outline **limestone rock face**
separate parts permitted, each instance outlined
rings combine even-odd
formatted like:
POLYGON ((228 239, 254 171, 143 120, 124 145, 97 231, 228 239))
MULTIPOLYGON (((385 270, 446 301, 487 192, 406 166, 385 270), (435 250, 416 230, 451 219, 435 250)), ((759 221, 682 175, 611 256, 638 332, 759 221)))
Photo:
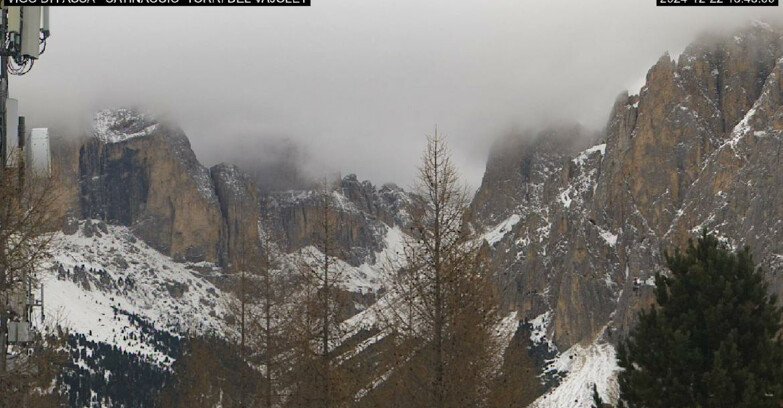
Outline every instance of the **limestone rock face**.
MULTIPOLYGON (((329 196, 329 209, 327 213, 331 223, 336 227, 335 236, 337 246, 336 255, 354 267, 366 263, 376 263, 375 253, 384 248, 384 240, 388 227, 403 227, 407 221, 407 209, 411 201, 409 194, 394 185, 385 185, 379 189, 367 181, 359 182, 355 175, 349 175, 339 181, 334 190, 329 196)), ((322 241, 322 230, 323 214, 321 197, 318 192, 309 190, 276 193, 270 196, 276 221, 282 234, 281 240, 289 252, 313 245, 317 247, 322 241)))
POLYGON ((547 336, 562 350, 576 343, 591 341, 599 332, 627 332, 638 310, 652 302, 652 276, 665 270, 664 251, 683 245, 703 228, 718 235, 731 245, 751 245, 757 261, 766 268, 774 289, 783 295, 783 280, 777 272, 783 270, 783 162, 783 39, 781 30, 759 23, 737 34, 695 42, 675 61, 665 54, 651 70, 639 95, 619 95, 600 140, 587 149, 577 143, 556 146, 555 150, 534 148, 541 142, 528 138, 510 144, 504 140, 489 159, 486 175, 471 207, 482 225, 491 231, 492 263, 500 281, 504 304, 529 320, 538 317, 547 322, 547 336))
POLYGON ((350 174, 341 180, 339 186, 339 192, 347 198, 357 209, 382 222, 389 226, 402 225, 408 222, 407 215, 407 208, 410 203, 410 196, 401 188, 393 184, 386 184, 377 189, 370 181, 365 180, 360 182, 355 174, 350 174))
POLYGON ((250 176, 234 165, 228 164, 219 164, 210 169, 221 211, 224 227, 221 232, 221 264, 238 264, 249 261, 248 255, 252 251, 256 251, 260 248, 259 235, 259 195, 255 184, 250 176))
POLYGON ((67 137, 57 133, 53 133, 50 140, 51 146, 52 173, 56 180, 54 184, 55 189, 54 214, 57 219, 61 219, 65 231, 76 233, 75 220, 79 218, 81 214, 80 208, 79 165, 79 154, 81 146, 86 140, 67 137))
POLYGON ((577 125, 558 128, 507 136, 496 143, 491 151, 481 186, 471 204, 471 211, 476 220, 484 227, 493 226, 520 210, 542 204, 544 183, 554 174, 559 172, 563 165, 574 155, 588 146, 599 135, 593 135, 577 125))
POLYGON ((208 170, 199 164, 184 133, 174 126, 157 122, 133 111, 122 109, 100 112, 96 118, 94 137, 81 147, 79 157, 80 210, 82 218, 94 218, 132 227, 134 233, 159 251, 180 260, 196 262, 204 260, 217 262, 220 256, 222 216, 217 196, 208 170))
MULTIPOLYGON (((311 190, 275 193, 261 197, 254 179, 235 165, 220 164, 206 170, 198 161, 185 134, 175 126, 129 109, 100 111, 96 116, 92 137, 79 141, 58 140, 53 156, 63 196, 57 208, 65 232, 74 233, 77 219, 95 219, 131 227, 134 234, 159 251, 178 260, 191 262, 210 261, 226 266, 249 260, 248 254, 259 249, 260 201, 264 200, 276 224, 274 237, 290 252, 320 242, 321 214, 317 192, 311 190)), ((408 194, 398 187, 390 184, 377 188, 368 181, 360 181, 354 174, 335 183, 328 216, 337 228, 338 256, 355 266, 375 262, 375 253, 383 248, 388 226, 402 226, 409 220, 406 210, 411 201, 408 194)))

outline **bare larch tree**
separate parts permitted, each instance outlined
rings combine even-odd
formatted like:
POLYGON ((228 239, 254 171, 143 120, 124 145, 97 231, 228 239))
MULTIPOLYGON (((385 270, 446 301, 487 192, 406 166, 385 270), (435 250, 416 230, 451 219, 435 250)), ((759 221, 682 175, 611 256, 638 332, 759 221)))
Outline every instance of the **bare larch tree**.
POLYGON ((336 236, 337 228, 337 216, 332 206, 332 190, 327 183, 323 183, 318 194, 318 211, 317 220, 318 230, 314 238, 316 249, 300 266, 300 280, 299 301, 295 310, 296 320, 295 329, 291 338, 294 345, 296 379, 289 406, 332 408, 345 406, 347 402, 347 393, 348 375, 336 360, 334 349, 340 342, 343 330, 340 324, 345 319, 345 306, 341 298, 344 276, 344 270, 339 266, 336 236))
POLYGON ((36 274, 51 252, 57 221, 53 211, 53 204, 56 200, 54 189, 55 178, 48 174, 40 174, 26 171, 23 165, 0 169, 0 390, 0 406, 15 406, 24 407, 43 403, 42 397, 56 406, 56 393, 41 394, 40 390, 48 389, 62 364, 61 355, 50 348, 44 347, 47 342, 53 346, 62 339, 52 335, 45 338, 43 334, 34 334, 34 342, 26 345, 26 349, 37 350, 31 355, 16 352, 14 360, 8 359, 10 347, 8 341, 9 321, 22 319, 27 304, 26 293, 28 285, 32 286, 36 279, 36 274))
POLYGON ((450 157, 446 141, 436 130, 435 135, 428 138, 414 191, 418 201, 410 208, 411 220, 409 234, 404 243, 404 267, 397 271, 390 293, 397 298, 393 301, 397 335, 410 337, 409 341, 399 341, 394 344, 410 344, 418 339, 422 346, 412 351, 409 346, 405 353, 415 353, 413 357, 406 358, 408 368, 397 374, 412 378, 396 381, 404 385, 411 396, 407 404, 430 407, 481 406, 485 404, 491 370, 488 365, 497 317, 496 287, 491 274, 483 263, 481 247, 483 242, 472 227, 468 218, 469 196, 450 157), (412 390, 410 384, 418 385, 412 390))

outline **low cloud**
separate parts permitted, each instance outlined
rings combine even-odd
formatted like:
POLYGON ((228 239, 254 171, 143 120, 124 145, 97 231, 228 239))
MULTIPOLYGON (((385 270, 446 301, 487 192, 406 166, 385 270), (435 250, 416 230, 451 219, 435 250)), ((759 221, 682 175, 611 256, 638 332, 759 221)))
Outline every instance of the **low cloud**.
POLYGON ((272 185, 276 176, 297 178, 300 170, 354 172, 379 184, 389 181, 410 185, 427 135, 437 125, 449 136, 454 157, 471 185, 478 186, 490 145, 497 136, 543 124, 575 121, 595 130, 602 127, 617 93, 640 86, 647 70, 666 50, 676 54, 706 29, 732 30, 755 18, 769 18, 769 8, 705 8, 655 7, 653 0, 560 1, 556 2, 455 0, 371 2, 364 0, 320 0, 308 8, 52 8, 52 35, 45 53, 29 75, 12 79, 11 90, 32 126, 62 127, 65 133, 83 133, 91 112, 104 107, 138 105, 174 117, 189 135, 197 155, 208 165, 227 160, 271 171, 266 183, 272 185))

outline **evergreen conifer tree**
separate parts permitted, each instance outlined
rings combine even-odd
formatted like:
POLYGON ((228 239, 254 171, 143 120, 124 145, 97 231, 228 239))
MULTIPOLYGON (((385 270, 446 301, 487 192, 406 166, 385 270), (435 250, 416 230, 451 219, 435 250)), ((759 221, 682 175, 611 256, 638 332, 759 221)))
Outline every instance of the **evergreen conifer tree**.
POLYGON ((690 241, 686 252, 676 251, 673 256, 667 255, 667 264, 671 272, 668 276, 656 275, 656 306, 640 313, 638 323, 618 352, 619 365, 623 370, 619 375, 621 399, 627 407, 711 407, 779 407, 783 398, 783 344, 781 340, 781 309, 776 304, 776 296, 770 295, 761 270, 756 268, 748 248, 732 252, 724 248, 715 237, 704 232, 696 242, 690 241))

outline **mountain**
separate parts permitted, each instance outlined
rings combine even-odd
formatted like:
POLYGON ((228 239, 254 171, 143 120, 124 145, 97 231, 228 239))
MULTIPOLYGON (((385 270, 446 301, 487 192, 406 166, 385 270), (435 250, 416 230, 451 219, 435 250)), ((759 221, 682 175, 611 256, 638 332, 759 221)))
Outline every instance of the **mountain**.
MULTIPOLYGON (((105 109, 96 114, 92 131, 82 137, 52 137, 52 155, 58 198, 55 210, 62 219, 62 228, 56 235, 54 252, 41 277, 45 295, 47 320, 69 327, 72 364, 62 379, 70 391, 72 406, 125 404, 129 406, 146 406, 155 401, 132 395, 116 381, 108 381, 120 363, 129 365, 124 378, 134 378, 148 396, 154 396, 168 381, 173 363, 179 356, 183 334, 235 338, 236 328, 227 314, 226 303, 231 297, 231 269, 249 252, 259 249, 263 215, 272 220, 272 236, 285 253, 284 266, 321 258, 315 244, 319 243, 320 197, 316 189, 260 193, 254 178, 233 164, 219 164, 208 169, 199 163, 184 132, 176 125, 133 109, 105 109)), ((392 184, 378 187, 351 175, 333 181, 328 217, 335 222, 338 264, 347 279, 343 288, 351 301, 347 312, 355 315, 375 302, 381 288, 383 262, 399 250, 409 197, 407 193, 392 184)))
MULTIPOLYGON (((593 382, 605 400, 616 396, 614 345, 632 326, 636 312, 652 303, 653 275, 665 272, 664 255, 705 228, 732 246, 749 244, 777 293, 783 295, 783 199, 783 30, 760 22, 736 34, 705 37, 693 43, 675 60, 666 53, 649 71, 639 95, 621 94, 613 105, 605 128, 597 133, 569 123, 503 137, 492 150, 481 185, 469 208, 486 241, 490 266, 497 277, 505 320, 499 331, 508 347, 497 354, 523 367, 534 363, 540 375, 523 375, 530 391, 522 398, 537 407, 588 406, 593 382)), ((228 163, 206 168, 199 163, 184 132, 171 123, 126 108, 99 112, 91 133, 80 139, 53 138, 53 162, 59 182, 58 212, 63 219, 60 243, 44 280, 49 314, 61 310, 80 339, 117 347, 166 372, 178 348, 164 334, 219 332, 230 338, 232 331, 218 300, 229 296, 224 273, 250 248, 257 246, 264 215, 272 219, 271 232, 291 262, 318 256, 320 197, 314 189, 268 191, 269 185, 258 188, 259 175, 228 163)), ((334 181, 327 216, 336 223, 340 266, 350 277, 344 288, 354 302, 350 324, 362 328, 347 343, 358 344, 355 356, 384 337, 371 331, 373 303, 382 295, 382 261, 398 252, 408 224, 407 210, 416 197, 394 185, 376 186, 351 175, 334 181)))
MULTIPOLYGON (((337 249, 335 254, 351 265, 358 266, 364 263, 375 264, 378 260, 374 254, 384 248, 384 240, 389 229, 393 227, 403 227, 407 221, 406 209, 410 202, 409 194, 391 183, 378 188, 367 181, 360 182, 356 175, 351 174, 335 182, 337 188, 329 197, 330 202, 328 216, 337 229, 335 233, 337 249)), ((281 241, 288 252, 296 251, 320 242, 320 227, 323 217, 319 192, 315 190, 299 190, 274 193, 269 195, 278 228, 282 232, 281 241)))
POLYGON ((159 122, 143 114, 125 109, 101 111, 96 115, 91 135, 79 146, 76 154, 53 153, 53 163, 58 175, 64 179, 60 184, 74 186, 74 190, 68 192, 70 205, 64 212, 78 219, 100 219, 115 224, 131 227, 134 233, 162 253, 181 260, 199 261, 204 260, 214 262, 220 257, 222 213, 209 171, 198 163, 183 132, 175 126, 159 122))
MULTIPOLYGON (((730 245, 751 245, 755 259, 764 267, 774 290, 783 296, 783 281, 777 272, 783 268, 783 165, 781 161, 783 133, 783 30, 755 22, 753 26, 734 35, 712 36, 694 42, 675 61, 666 53, 648 73, 646 83, 638 95, 621 94, 613 107, 606 128, 591 147, 584 144, 592 137, 577 135, 571 125, 499 142, 488 161, 486 173, 472 206, 482 225, 488 226, 493 252, 492 260, 506 305, 540 332, 533 342, 546 343, 562 355, 585 355, 574 351, 615 343, 632 326, 636 312, 652 303, 653 276, 665 272, 664 255, 706 228, 730 245)), ((579 406, 589 406, 588 381, 605 381, 587 376, 579 386, 579 406)), ((541 399, 538 406, 549 406, 559 399, 550 395, 547 401, 541 399)))

